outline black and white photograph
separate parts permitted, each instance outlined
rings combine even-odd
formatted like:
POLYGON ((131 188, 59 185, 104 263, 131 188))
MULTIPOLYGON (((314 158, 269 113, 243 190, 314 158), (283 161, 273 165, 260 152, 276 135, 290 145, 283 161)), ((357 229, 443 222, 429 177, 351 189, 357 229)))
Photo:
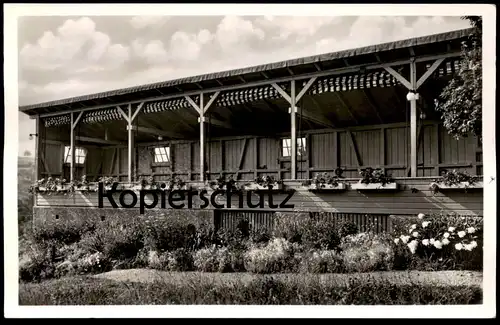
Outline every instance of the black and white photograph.
POLYGON ((4 78, 4 225, 6 317, 328 317, 448 317, 496 318, 496 168, 495 135, 496 7, 487 5, 315 5, 214 4, 18 5, 5 5, 4 78))

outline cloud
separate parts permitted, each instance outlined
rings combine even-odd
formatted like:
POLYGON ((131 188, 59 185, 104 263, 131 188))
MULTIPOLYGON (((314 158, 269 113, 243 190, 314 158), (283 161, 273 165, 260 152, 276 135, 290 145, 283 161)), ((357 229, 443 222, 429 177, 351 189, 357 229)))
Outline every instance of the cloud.
POLYGON ((169 19, 171 17, 163 16, 133 16, 129 21, 129 22, 132 26, 133 27, 137 29, 142 29, 150 27, 159 27, 166 23, 169 19))
POLYGON ((280 40, 286 40, 290 38, 294 38, 297 41, 301 42, 307 40, 307 38, 313 37, 318 31, 320 29, 326 26, 335 24, 341 22, 344 17, 336 16, 320 16, 316 17, 300 16, 265 16, 257 18, 256 23, 263 28, 272 30, 277 32, 276 38, 280 40))
POLYGON ((58 28, 55 34, 51 31, 45 31, 35 44, 28 43, 23 46, 20 52, 20 59, 21 67, 25 69, 50 71, 63 70, 67 73, 80 73, 86 71, 112 70, 118 68, 129 59, 129 52, 127 47, 120 44, 112 44, 108 35, 96 30, 96 25, 93 20, 87 17, 83 17, 77 20, 68 19, 58 28))
POLYGON ((247 49, 252 41, 263 40, 266 36, 265 32, 250 21, 237 16, 225 16, 217 27, 215 37, 222 50, 226 52, 234 52, 234 51, 247 49))
POLYGON ((169 56, 166 50, 162 41, 158 40, 154 40, 147 42, 142 41, 144 40, 134 40, 131 45, 135 56, 145 60, 148 64, 153 65, 158 64, 162 64, 168 61, 169 56))

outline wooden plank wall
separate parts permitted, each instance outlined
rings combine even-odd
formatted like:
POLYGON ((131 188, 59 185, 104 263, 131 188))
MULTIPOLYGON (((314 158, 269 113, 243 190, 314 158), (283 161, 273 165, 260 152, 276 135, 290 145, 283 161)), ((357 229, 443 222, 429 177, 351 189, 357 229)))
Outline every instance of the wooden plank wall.
MULTIPOLYGON (((358 177, 358 169, 368 167, 383 168, 394 177, 408 177, 409 131, 408 127, 387 125, 348 130, 328 131, 314 131, 300 135, 307 138, 307 156, 298 158, 298 179, 312 178, 318 172, 333 172, 335 168, 339 167, 345 170, 344 177, 358 177)), ((280 179, 290 179, 290 159, 281 159, 280 138, 249 137, 210 140, 207 146, 207 168, 212 180, 223 174, 230 174, 240 180, 250 180, 262 175, 272 175, 280 179)), ((445 129, 437 124, 424 125, 419 132, 418 159, 418 177, 438 176, 443 169, 465 170, 472 174, 482 175, 482 150, 475 137, 456 140, 449 136, 445 129)), ((155 166, 153 162, 152 145, 144 146, 139 143, 136 152, 136 177, 153 175, 159 180, 166 179, 175 174, 186 180, 199 180, 199 143, 195 141, 174 141, 170 143, 172 162, 167 166, 155 166)), ((119 177, 122 182, 127 180, 127 147, 110 147, 84 146, 88 150, 87 162, 78 175, 85 173, 91 178, 104 175, 119 177)), ((55 176, 63 174, 63 163, 64 143, 51 140, 44 144, 40 150, 42 174, 55 176)))

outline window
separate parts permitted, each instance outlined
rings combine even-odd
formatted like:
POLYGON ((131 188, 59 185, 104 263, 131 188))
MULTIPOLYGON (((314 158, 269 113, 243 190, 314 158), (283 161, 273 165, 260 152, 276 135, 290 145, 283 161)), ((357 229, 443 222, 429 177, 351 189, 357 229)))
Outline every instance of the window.
MULTIPOLYGON (((86 148, 76 147, 75 150, 75 164, 79 164, 83 165, 84 164, 87 152, 86 148)), ((66 164, 70 164, 71 162, 71 149, 70 145, 65 147, 64 162, 66 164)))
POLYGON ((154 163, 169 163, 170 161, 170 148, 168 147, 157 147, 155 148, 154 149, 154 163))
MULTIPOLYGON (((285 138, 287 139, 282 139, 282 156, 285 157, 291 157, 291 139, 289 138, 285 138)), ((303 137, 301 138, 297 138, 297 156, 300 156, 305 155, 306 151, 306 139, 307 138, 303 137)))

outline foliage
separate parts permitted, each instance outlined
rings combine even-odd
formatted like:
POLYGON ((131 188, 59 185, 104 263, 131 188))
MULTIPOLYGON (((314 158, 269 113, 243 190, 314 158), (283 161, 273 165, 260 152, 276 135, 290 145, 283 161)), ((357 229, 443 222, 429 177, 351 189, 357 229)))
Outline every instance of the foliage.
POLYGON ((301 262, 300 267, 301 272, 308 273, 339 273, 343 272, 343 262, 342 257, 337 251, 333 250, 321 250, 319 251, 310 251, 303 255, 301 262))
POLYGON ((441 179, 435 180, 438 182, 443 183, 448 186, 459 184, 463 182, 469 183, 469 185, 473 185, 475 183, 479 180, 479 176, 473 176, 464 171, 460 171, 454 170, 450 171, 444 170, 443 169, 441 179))
POLYGON ((356 235, 351 235, 343 238, 340 247, 342 252, 343 264, 347 272, 368 272, 382 270, 391 270, 394 258, 394 252, 390 242, 383 236, 370 233, 361 233, 356 235))
POLYGON ((118 180, 118 179, 114 177, 110 176, 103 176, 99 178, 98 182, 104 184, 104 186, 110 186, 119 181, 118 180))
POLYGON ((414 256, 418 257, 419 263, 423 260, 428 262, 436 268, 442 269, 450 268, 473 269, 482 268, 482 256, 483 234, 482 227, 476 224, 472 225, 465 217, 461 223, 452 225, 444 218, 436 217, 428 217, 421 213, 418 216, 418 222, 409 226, 405 232, 401 233, 393 240, 396 246, 400 245, 409 250, 412 255, 407 257, 410 261, 403 264, 410 264, 414 256))
POLYGON ((216 247, 214 244, 212 247, 199 250, 193 253, 194 265, 197 270, 207 272, 233 272, 244 271, 243 251, 239 250, 231 250, 226 247, 216 247))
POLYGON ((252 247, 245 253, 244 258, 245 267, 249 272, 258 273, 270 273, 289 272, 295 270, 298 266, 298 262, 295 258, 295 253, 299 248, 298 244, 293 244, 282 238, 275 238, 262 248, 256 246, 252 247))
POLYGON ((374 169, 370 167, 363 169, 360 172, 362 179, 359 181, 364 184, 379 183, 383 185, 394 182, 394 180, 391 176, 386 174, 382 169, 378 168, 374 169))
POLYGON ((231 174, 227 179, 222 175, 214 181, 209 181, 210 186, 214 189, 223 189, 228 188, 226 189, 231 189, 235 188, 236 182, 231 174))
POLYGON ((183 281, 156 280, 148 283, 122 282, 86 277, 68 278, 40 283, 21 284, 19 290, 19 305, 191 305, 195 304, 216 305, 417 305, 460 305, 481 304, 483 300, 481 286, 450 285, 442 286, 418 283, 398 284, 387 281, 376 280, 372 278, 360 279, 350 278, 347 284, 342 281, 320 281, 316 275, 302 275, 299 280, 291 277, 255 276, 249 282, 241 276, 232 281, 224 281, 221 274, 217 277, 218 281, 208 279, 195 274, 183 281))
POLYGON ((313 179, 312 182, 316 187, 318 189, 324 188, 326 185, 330 185, 336 188, 339 184, 339 178, 340 180, 342 174, 342 170, 338 168, 337 168, 335 172, 336 174, 337 175, 333 176, 327 173, 326 172, 317 174, 313 179))
POLYGON ((459 71, 443 90, 439 99, 435 100, 436 109, 440 114, 448 133, 457 139, 471 135, 478 136, 482 142, 482 38, 482 17, 466 16, 462 19, 468 19, 474 29, 467 41, 463 42, 462 47, 462 54, 459 71))
POLYGON ((256 184, 263 187, 272 189, 275 185, 277 185, 282 184, 282 180, 277 180, 272 176, 266 175, 268 176, 262 176, 258 177, 254 180, 256 184))

